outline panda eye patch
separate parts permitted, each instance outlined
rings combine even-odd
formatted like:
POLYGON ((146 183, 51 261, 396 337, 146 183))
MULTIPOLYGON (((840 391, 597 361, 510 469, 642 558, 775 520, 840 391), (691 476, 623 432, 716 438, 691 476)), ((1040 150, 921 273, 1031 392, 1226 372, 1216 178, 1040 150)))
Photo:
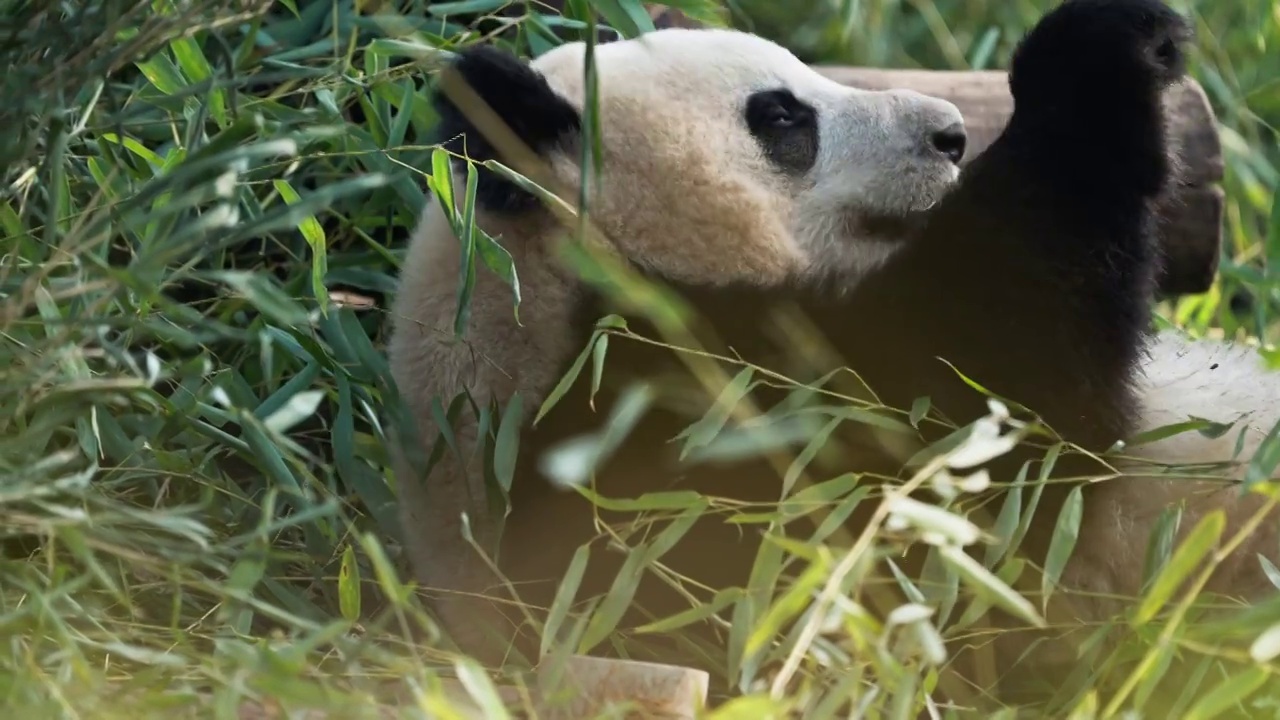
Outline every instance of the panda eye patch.
POLYGON ((748 128, 770 160, 782 170, 794 173, 802 173, 810 169, 816 161, 818 144, 817 112, 785 88, 754 93, 748 98, 744 111, 744 118, 748 128))

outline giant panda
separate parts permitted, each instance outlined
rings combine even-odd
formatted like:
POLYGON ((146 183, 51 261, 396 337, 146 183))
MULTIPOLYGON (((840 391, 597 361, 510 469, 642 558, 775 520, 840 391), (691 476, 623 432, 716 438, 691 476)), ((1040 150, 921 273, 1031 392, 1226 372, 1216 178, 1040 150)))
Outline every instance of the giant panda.
MULTIPOLYGON (((1150 332, 1150 305, 1157 262, 1151 209, 1176 172, 1161 114, 1162 90, 1181 76, 1187 24, 1158 0, 1068 0, 1041 18, 1015 51, 1009 73, 1015 111, 998 140, 959 172, 966 139, 960 113, 949 103, 908 91, 867 92, 833 83, 769 40, 730 30, 667 29, 594 48, 602 173, 589 178, 588 216, 607 252, 628 270, 668 288, 698 313, 692 335, 707 346, 765 367, 785 363, 787 341, 770 331, 774 310, 797 311, 827 339, 833 360, 812 375, 848 365, 885 406, 905 408, 926 396, 929 411, 964 426, 986 416, 992 404, 959 374, 1035 413, 1057 436, 1090 452, 1059 456, 1053 474, 1066 478, 1105 475, 1094 455, 1142 432, 1190 417, 1246 416, 1245 460, 1276 419, 1280 387, 1248 349, 1150 332)), ((607 592, 622 562, 598 526, 630 515, 593 508, 581 494, 552 486, 541 462, 548 450, 601 427, 636 381, 650 380, 651 404, 593 474, 593 491, 611 499, 684 488, 745 503, 776 501, 781 491, 777 468, 755 460, 676 467, 680 445, 671 441, 716 399, 689 382, 686 365, 664 345, 613 336, 598 378, 590 364, 537 425, 529 421, 582 353, 600 316, 619 312, 633 334, 658 337, 653 319, 565 267, 560 251, 575 225, 524 183, 477 166, 475 222, 511 255, 520 281, 518 317, 509 283, 482 269, 470 281, 466 334, 453 337, 462 249, 451 218, 434 206, 424 214, 403 262, 388 351, 394 378, 416 424, 416 457, 432 454, 429 474, 404 446, 393 452, 406 551, 447 632, 472 654, 498 660, 520 632, 509 589, 543 616, 580 545, 592 544, 578 600, 607 592), (524 411, 506 517, 485 481, 495 462, 479 450, 516 397, 524 411)), ((573 42, 525 63, 491 48, 465 49, 443 76, 466 90, 436 96, 445 148, 479 162, 496 158, 571 200, 582 178, 585 45, 573 42), (483 100, 480 112, 461 110, 467 98, 483 100)), ((1183 535, 1198 514, 1224 507, 1231 531, 1260 506, 1257 497, 1218 483, 1126 476, 1087 484, 1079 542, 1060 582, 1089 592, 1135 593, 1148 535, 1160 511, 1177 501, 1188 506, 1183 535)), ((694 588, 743 586, 759 547, 759 531, 709 511, 662 558, 694 588)), ((1126 449, 1137 462, 1231 461, 1236 436, 1189 433, 1126 449)), ((1267 588, 1255 552, 1275 557, 1274 529, 1266 527, 1213 578, 1209 590, 1255 597, 1267 588)), ((902 474, 903 452, 873 433, 850 429, 843 467, 871 479, 902 474)), ((623 627, 688 609, 688 599, 659 578, 645 575, 623 627)), ((1040 564, 1068 484, 1048 484, 1022 551, 1040 564)), ((1016 449, 989 463, 990 477, 1008 479, 1044 450, 1016 449)), ((654 658, 697 665, 709 658, 653 639, 640 645, 654 658)), ((873 503, 863 503, 846 522, 856 535, 873 503)), ((1113 608, 1101 601, 1072 610, 1090 619, 1113 608)), ((465 168, 457 163, 454 198, 463 197, 465 168)), ((920 443, 938 439, 930 424, 919 423, 920 443)), ((764 404, 777 401, 762 385, 752 394, 764 404)), ((723 643, 722 627, 707 621, 702 628, 723 643)), ((515 644, 536 653, 536 637, 515 644)))

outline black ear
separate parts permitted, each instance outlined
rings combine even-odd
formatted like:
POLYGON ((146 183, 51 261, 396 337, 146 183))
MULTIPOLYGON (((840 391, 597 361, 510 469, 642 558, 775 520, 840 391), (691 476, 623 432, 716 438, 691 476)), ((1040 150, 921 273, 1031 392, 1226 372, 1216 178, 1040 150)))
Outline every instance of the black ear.
MULTIPOLYGON (((436 129, 437 139, 450 152, 467 156, 478 163, 492 158, 512 167, 510 158, 503 157, 480 128, 488 129, 482 118, 467 116, 453 101, 466 102, 462 97, 451 98, 445 93, 463 85, 469 87, 523 143, 540 156, 544 156, 558 145, 576 137, 580 131, 580 115, 570 103, 550 87, 543 76, 515 56, 489 46, 475 46, 461 52, 452 65, 446 69, 433 98, 433 104, 441 119, 436 129)), ((487 210, 512 213, 532 209, 539 201, 531 194, 493 172, 478 167, 477 201, 487 210)))

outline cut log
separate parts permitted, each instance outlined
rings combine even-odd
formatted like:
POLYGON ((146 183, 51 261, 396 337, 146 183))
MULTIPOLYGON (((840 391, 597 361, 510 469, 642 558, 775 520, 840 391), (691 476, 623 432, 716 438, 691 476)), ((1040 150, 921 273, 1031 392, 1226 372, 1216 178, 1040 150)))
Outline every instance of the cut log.
MULTIPOLYGON (((709 676, 706 672, 673 665, 586 656, 570 656, 557 672, 551 666, 540 666, 537 673, 537 689, 529 693, 537 717, 546 720, 582 720, 604 716, 640 719, 693 720, 705 706, 708 692, 709 676), (626 715, 615 714, 625 708, 626 715)), ((448 680, 445 684, 450 703, 467 717, 483 717, 465 689, 456 681, 448 680)), ((513 710, 522 708, 524 704, 515 688, 503 687, 498 690, 503 703, 513 710)))
MULTIPOLYGON (((538 688, 529 688, 527 695, 516 687, 502 686, 497 688, 498 701, 517 717, 529 709, 534 712, 529 716, 547 720, 585 720, 598 717, 617 717, 631 719, 693 720, 706 706, 709 678, 706 672, 672 665, 585 656, 570 656, 557 673, 550 667, 539 667, 536 680, 538 688), (625 708, 624 716, 616 712, 625 708)), ((442 678, 443 696, 449 707, 461 720, 481 720, 490 717, 459 680, 442 678)), ((390 698, 375 707, 364 708, 363 717, 398 717, 397 707, 415 704, 401 688, 389 689, 390 698)), ((272 720, 283 716, 283 712, 272 703, 245 701, 239 707, 238 720, 272 720)), ((335 720, 337 714, 321 709, 310 709, 294 715, 309 720, 335 720)))
POLYGON ((585 656, 574 656, 567 659, 558 679, 551 678, 549 672, 540 672, 541 689, 540 717, 561 720, 576 720, 605 716, 610 709, 627 709, 626 718, 659 718, 673 720, 693 720, 705 706, 708 690, 709 676, 706 672, 679 666, 585 656))

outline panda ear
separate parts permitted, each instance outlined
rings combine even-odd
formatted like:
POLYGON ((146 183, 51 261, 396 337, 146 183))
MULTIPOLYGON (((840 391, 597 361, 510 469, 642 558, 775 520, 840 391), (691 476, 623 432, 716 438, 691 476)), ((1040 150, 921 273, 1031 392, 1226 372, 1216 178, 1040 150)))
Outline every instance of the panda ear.
MULTIPOLYGON (((461 52, 453 63, 443 73, 433 99, 433 105, 440 119, 436 132, 438 139, 448 151, 469 157, 479 163, 493 158, 510 166, 511 160, 501 155, 484 131, 492 132, 483 118, 464 113, 453 100, 467 106, 465 88, 458 94, 458 86, 465 85, 503 122, 512 133, 537 155, 544 156, 558 145, 577 136, 581 126, 580 114, 565 98, 552 89, 542 75, 513 55, 489 46, 475 46, 461 52)), ((477 201, 487 210, 511 213, 532 209, 538 202, 534 196, 511 182, 483 168, 478 168, 477 201)))

